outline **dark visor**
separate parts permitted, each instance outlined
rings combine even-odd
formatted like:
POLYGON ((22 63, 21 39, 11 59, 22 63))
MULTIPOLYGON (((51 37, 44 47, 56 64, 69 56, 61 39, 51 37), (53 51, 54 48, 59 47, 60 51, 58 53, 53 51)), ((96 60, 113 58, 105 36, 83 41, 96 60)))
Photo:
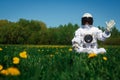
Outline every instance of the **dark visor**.
POLYGON ((82 20, 82 25, 85 25, 86 23, 86 22, 90 25, 94 24, 93 23, 93 18, 91 17, 83 17, 82 20))

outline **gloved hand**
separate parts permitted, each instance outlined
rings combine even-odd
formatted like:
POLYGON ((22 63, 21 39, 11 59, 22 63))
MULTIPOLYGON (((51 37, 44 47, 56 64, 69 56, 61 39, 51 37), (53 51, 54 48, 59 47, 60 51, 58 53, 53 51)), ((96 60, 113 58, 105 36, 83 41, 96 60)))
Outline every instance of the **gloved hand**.
POLYGON ((106 27, 107 31, 111 31, 115 24, 114 20, 111 20, 108 22, 106 22, 107 29, 106 27))
POLYGON ((72 46, 74 50, 78 50, 79 49, 79 45, 76 43, 74 44, 72 45, 74 46, 72 46))

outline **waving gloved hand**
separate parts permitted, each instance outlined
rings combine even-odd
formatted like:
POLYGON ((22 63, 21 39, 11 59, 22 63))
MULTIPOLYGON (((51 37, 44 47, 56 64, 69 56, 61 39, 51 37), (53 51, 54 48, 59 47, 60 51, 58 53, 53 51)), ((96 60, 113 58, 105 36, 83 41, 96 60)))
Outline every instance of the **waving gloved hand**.
POLYGON ((106 22, 107 29, 106 27, 107 31, 111 31, 115 24, 115 21, 113 20, 108 21, 110 22, 106 22))

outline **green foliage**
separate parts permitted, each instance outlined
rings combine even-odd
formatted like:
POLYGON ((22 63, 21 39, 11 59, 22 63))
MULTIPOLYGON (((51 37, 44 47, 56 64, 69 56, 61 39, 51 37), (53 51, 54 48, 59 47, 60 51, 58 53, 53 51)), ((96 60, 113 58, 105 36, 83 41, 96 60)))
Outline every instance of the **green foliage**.
POLYGON ((50 37, 48 38, 50 38, 49 42, 51 42, 48 44, 57 44, 62 45, 63 44, 70 45, 71 43, 71 41, 74 36, 75 29, 76 30, 79 28, 77 24, 73 25, 70 23, 67 25, 63 25, 65 26, 61 25, 56 28, 48 28, 50 35, 49 33, 50 37))
POLYGON ((12 66, 15 67, 17 67, 19 69, 21 74, 18 76, 7 76, 0 74, 0 79, 3 80, 13 80, 11 79, 18 80, 119 80, 120 78, 119 76, 120 72, 120 67, 119 63, 120 59, 120 46, 116 47, 112 47, 108 46, 106 47, 107 51, 107 53, 105 54, 99 54, 95 57, 91 58, 88 58, 88 54, 84 53, 79 54, 75 52, 71 51, 69 51, 70 46, 30 46, 31 45, 25 46, 18 46, 8 45, 10 46, 5 45, 1 45, 0 48, 4 49, 0 51, 0 65, 4 66, 3 67, 3 69, 5 69, 12 66), (17 57, 19 57, 19 53, 22 51, 26 51, 29 58, 25 59, 20 58, 20 63, 18 64, 13 64, 12 62, 12 58, 16 56, 17 57), (108 60, 104 60, 103 57, 106 57, 107 59, 108 60))
MULTIPOLYGON (((47 28, 46 24, 44 22, 36 20, 30 20, 22 19, 22 18, 18 20, 20 21, 15 22, 11 22, 7 20, 0 20, 0 44, 38 44, 57 45, 55 44, 60 45, 71 45, 71 40, 73 39, 75 30, 76 30, 80 27, 76 24, 74 24, 74 25, 70 23, 64 25, 60 25, 55 27, 51 27, 47 28)), ((111 33, 112 34, 111 37, 104 42, 100 42, 99 40, 99 44, 108 44, 106 45, 111 44, 118 45, 120 44, 119 40, 120 38, 120 34, 119 30, 115 27, 114 27, 111 33)), ((106 28, 102 27, 98 26, 103 32, 105 29, 106 28)))
POLYGON ((41 36, 37 36, 40 32, 41 31, 45 31, 47 29, 45 23, 41 22, 43 21, 31 20, 31 21, 23 19, 18 20, 20 21, 13 23, 15 22, 10 22, 6 20, 0 20, 0 38, 1 36, 0 41, 0 43, 3 44, 35 44, 39 42, 37 41, 41 39, 36 38, 41 36))

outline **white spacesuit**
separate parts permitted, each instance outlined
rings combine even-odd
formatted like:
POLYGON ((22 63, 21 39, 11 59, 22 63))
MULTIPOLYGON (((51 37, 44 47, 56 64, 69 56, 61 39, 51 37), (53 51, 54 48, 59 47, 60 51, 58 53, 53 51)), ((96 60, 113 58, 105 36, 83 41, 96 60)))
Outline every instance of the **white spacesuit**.
POLYGON ((103 48, 98 48, 97 40, 99 40, 103 41, 107 38, 109 38, 111 34, 110 33, 111 30, 115 24, 114 20, 112 20, 108 22, 106 22, 107 27, 105 31, 103 32, 98 28, 93 26, 93 18, 91 14, 89 13, 85 13, 82 17, 81 21, 82 25, 82 27, 75 31, 75 35, 73 39, 72 40, 72 46, 75 51, 81 53, 81 52, 88 53, 96 53, 96 54, 100 53, 104 53, 107 51, 103 48))

